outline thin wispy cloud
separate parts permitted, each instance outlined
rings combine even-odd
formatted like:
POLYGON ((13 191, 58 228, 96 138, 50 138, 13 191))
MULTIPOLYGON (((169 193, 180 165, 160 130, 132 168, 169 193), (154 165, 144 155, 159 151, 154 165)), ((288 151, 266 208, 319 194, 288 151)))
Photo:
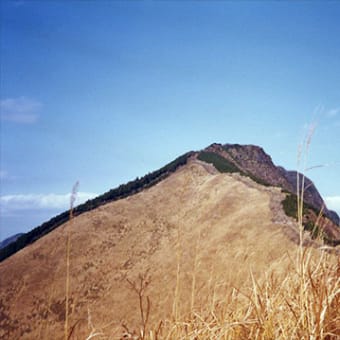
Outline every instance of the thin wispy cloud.
POLYGON ((4 180, 4 179, 8 178, 8 172, 4 170, 0 170, 0 180, 4 180))
MULTIPOLYGON (((11 182, 17 179, 17 177, 11 173, 4 169, 0 169, 0 182, 1 180, 0 184, 0 186, 2 181, 2 183, 11 181, 11 182)), ((0 191, 1 193, 1 189, 0 191)))
POLYGON ((326 116, 330 118, 332 118, 337 117, 340 113, 340 108, 334 108, 332 109, 331 109, 326 112, 326 116))
POLYGON ((22 96, 23 97, 12 98, 8 98, 0 100, 0 106, 1 120, 6 121, 12 122, 20 124, 32 124, 36 122, 39 118, 39 114, 43 106, 43 105, 40 101, 30 98, 22 96))
MULTIPOLYGON (((70 203, 70 194, 59 194, 52 193, 48 194, 27 194, 5 195, 0 197, 0 201, 1 209, 3 213, 7 213, 16 211, 29 210, 43 209, 62 210, 68 210, 70 203)), ((79 192, 76 199, 75 205, 78 205, 87 201, 97 196, 95 193, 79 192)))
POLYGON ((325 202, 328 208, 328 209, 336 211, 340 216, 340 196, 327 196, 329 197, 325 197, 325 202))

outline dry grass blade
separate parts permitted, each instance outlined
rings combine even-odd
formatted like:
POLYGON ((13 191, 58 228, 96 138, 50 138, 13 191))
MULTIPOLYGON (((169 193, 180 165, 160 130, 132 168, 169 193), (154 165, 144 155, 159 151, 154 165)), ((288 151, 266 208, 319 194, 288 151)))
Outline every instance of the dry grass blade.
POLYGON ((65 313, 64 334, 65 340, 69 340, 69 302, 70 280, 70 259, 71 239, 70 230, 73 217, 73 214, 74 204, 76 200, 79 184, 78 180, 73 186, 70 198, 70 210, 69 215, 70 223, 69 228, 67 233, 66 256, 66 272, 65 295, 65 313))

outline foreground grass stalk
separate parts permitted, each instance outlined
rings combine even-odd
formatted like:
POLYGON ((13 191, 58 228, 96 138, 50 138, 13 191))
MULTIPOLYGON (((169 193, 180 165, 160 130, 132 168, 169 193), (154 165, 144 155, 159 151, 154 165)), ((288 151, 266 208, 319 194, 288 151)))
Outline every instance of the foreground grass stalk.
POLYGON ((181 262, 182 254, 181 237, 181 233, 180 226, 178 227, 177 236, 176 254, 177 260, 176 283, 174 297, 172 313, 175 323, 177 323, 179 314, 178 308, 179 310, 180 288, 180 280, 181 262))
POLYGON ((191 313, 194 313, 195 301, 196 280, 196 276, 199 262, 198 259, 198 254, 200 243, 200 232, 198 235, 195 248, 194 263, 192 277, 191 297, 191 305, 190 307, 191 313))
POLYGON ((64 335, 64 339, 67 340, 69 339, 69 309, 70 275, 70 258, 71 240, 71 236, 70 231, 72 224, 74 204, 77 196, 78 186, 79 186, 79 182, 77 181, 73 187, 72 192, 70 198, 70 209, 69 218, 70 222, 67 234, 66 255, 66 272, 65 295, 65 312, 64 335))
POLYGON ((147 288, 150 283, 150 277, 148 276, 148 272, 147 272, 143 274, 140 274, 138 278, 139 282, 134 282, 128 279, 127 280, 132 290, 138 295, 139 303, 139 307, 141 318, 141 325, 142 327, 141 332, 140 339, 145 339, 148 322, 150 314, 151 303, 150 300, 149 296, 146 296, 146 307, 144 304, 144 298, 145 292, 147 288))
POLYGON ((69 312, 68 314, 69 308, 69 296, 70 276, 69 272, 70 262, 70 236, 69 231, 67 235, 66 254, 66 281, 65 288, 66 286, 65 295, 65 317, 64 332, 64 336, 65 340, 69 339, 68 338, 68 331, 69 325, 68 327, 69 312))

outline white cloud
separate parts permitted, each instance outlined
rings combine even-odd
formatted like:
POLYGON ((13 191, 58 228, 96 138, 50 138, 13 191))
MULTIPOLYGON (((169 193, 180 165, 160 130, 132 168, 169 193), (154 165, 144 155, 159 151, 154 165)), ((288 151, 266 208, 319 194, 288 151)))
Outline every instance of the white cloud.
POLYGON ((39 112, 43 106, 42 103, 34 99, 22 96, 17 98, 8 98, 0 100, 0 104, 1 120, 8 121, 21 124, 32 124, 36 122, 39 117, 39 112))
POLYGON ((325 202, 327 206, 328 209, 336 211, 339 215, 340 217, 340 196, 331 196, 329 197, 325 197, 325 202))
MULTIPOLYGON (((52 194, 28 194, 6 195, 0 197, 1 209, 3 213, 7 213, 15 211, 24 210, 44 209, 65 210, 69 209, 70 203, 70 194, 52 194)), ((85 202, 89 199, 93 198, 98 195, 94 193, 78 192, 76 198, 75 205, 77 205, 85 202)))

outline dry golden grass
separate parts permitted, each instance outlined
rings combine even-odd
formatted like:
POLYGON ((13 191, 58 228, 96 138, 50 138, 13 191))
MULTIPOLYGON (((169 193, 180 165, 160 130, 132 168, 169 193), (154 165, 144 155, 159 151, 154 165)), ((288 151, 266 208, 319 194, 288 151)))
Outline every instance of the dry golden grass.
POLYGON ((2 327, 0 338, 9 339, 53 339, 65 339, 65 328, 73 339, 118 339, 122 337, 140 339, 330 339, 339 337, 339 275, 336 256, 314 248, 305 248, 302 241, 299 247, 299 228, 289 218, 285 218, 279 203, 284 195, 277 189, 263 187, 244 177, 218 173, 204 164, 194 161, 153 187, 126 199, 108 204, 74 219, 0 264, 0 298, 4 303, 2 327), (69 291, 65 300, 65 275, 67 268, 65 261, 65 243, 72 227, 72 243, 69 249, 69 291), (69 308, 66 326, 65 303, 69 308))
POLYGON ((208 298, 211 302, 210 304, 198 305, 187 314, 174 318, 161 321, 161 328, 154 329, 150 328, 145 337, 142 332, 140 336, 134 338, 157 339, 336 339, 340 338, 340 290, 339 265, 334 261, 334 257, 324 252, 318 253, 307 248, 297 260, 289 259, 289 264, 283 273, 278 273, 273 269, 268 271, 261 280, 256 280, 250 271, 249 275, 253 284, 241 289, 234 287, 224 287, 224 298, 215 299, 216 289, 220 282, 213 282, 214 288, 208 298))
MULTIPOLYGON (((335 257, 336 252, 327 253, 319 248, 304 246, 306 237, 302 223, 303 217, 304 177, 297 176, 298 216, 298 229, 299 239, 298 246, 293 253, 294 256, 287 254, 275 260, 272 265, 259 279, 255 278, 250 268, 247 284, 242 287, 238 285, 226 285, 225 282, 216 280, 212 274, 206 283, 208 287, 204 302, 196 306, 195 301, 202 300, 202 292, 196 291, 197 281, 197 274, 199 270, 198 249, 200 233, 196 244, 192 280, 190 311, 180 315, 181 302, 179 297, 180 277, 180 254, 178 258, 177 277, 174 301, 175 311, 172 318, 160 321, 156 329, 150 328, 147 334, 145 324, 140 334, 134 333, 135 339, 270 339, 340 339, 340 258, 335 257), (222 288, 219 294, 216 294, 218 288, 222 288)), ((314 129, 312 127, 298 156, 300 162, 303 154, 303 166, 305 171, 307 162, 307 156, 314 129)), ((177 247, 181 248, 181 241, 179 237, 177 247)), ((177 250, 178 254, 182 252, 177 250)))
MULTIPOLYGON (((333 252, 328 252, 312 247, 304 247, 302 241, 292 254, 287 254, 276 260, 266 272, 257 280, 250 269, 247 282, 240 288, 240 282, 236 285, 230 285, 225 281, 225 277, 219 278, 214 275, 214 267, 211 268, 209 279, 202 282, 196 279, 200 273, 200 258, 199 249, 200 235, 198 235, 191 275, 191 295, 190 310, 187 309, 189 303, 181 298, 180 287, 186 283, 181 282, 181 252, 182 243, 179 236, 177 244, 177 274, 172 317, 160 320, 148 329, 142 321, 143 329, 126 332, 123 338, 144 339, 271 339, 340 339, 340 262, 333 252)), ((301 224, 301 234, 302 240, 306 237, 301 224)), ((148 302, 153 293, 152 289, 148 293, 148 302)), ((115 339, 115 337, 103 336, 102 339, 115 339)), ((237 275, 238 268, 233 273, 237 275)))

